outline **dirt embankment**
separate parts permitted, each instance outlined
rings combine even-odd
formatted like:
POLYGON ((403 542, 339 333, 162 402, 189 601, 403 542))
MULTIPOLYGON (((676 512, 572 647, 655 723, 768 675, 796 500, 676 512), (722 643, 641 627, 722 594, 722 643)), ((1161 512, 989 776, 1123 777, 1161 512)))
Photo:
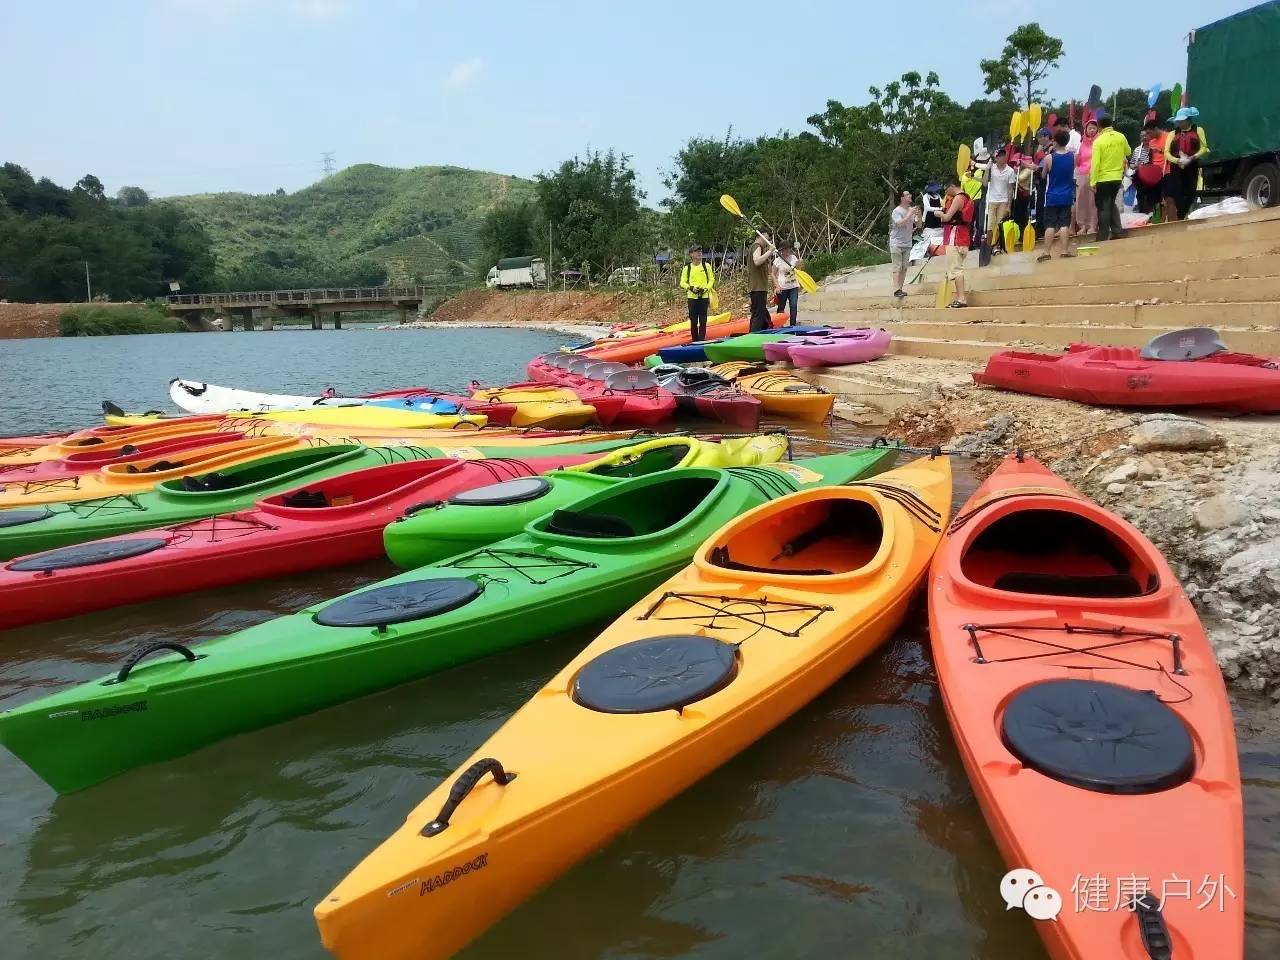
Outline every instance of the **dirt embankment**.
MULTIPOLYGON (((60 336, 59 316, 70 307, 82 307, 86 304, 58 303, 43 303, 35 304, 0 302, 0 339, 46 338, 60 336)), ((93 307, 125 307, 136 308, 139 304, 127 303, 114 304, 108 303, 95 303, 93 307)))
POLYGON ((979 454, 983 467, 994 468, 1003 450, 1021 446, 1097 502, 1134 523, 1164 553, 1200 613, 1226 678, 1247 689, 1267 693, 1280 705, 1280 427, 1275 418, 1184 417, 1166 413, 1137 414, 973 387, 933 387, 928 396, 896 413, 889 432, 919 446, 945 445, 979 454))
MULTIPOLYGON (((427 319, 428 324, 439 322, 548 325, 593 325, 610 326, 615 324, 664 325, 683 319, 686 315, 681 291, 674 287, 638 288, 620 291, 516 291, 470 290, 441 304, 427 319)), ((735 289, 722 292, 721 311, 745 312, 745 295, 735 289)))

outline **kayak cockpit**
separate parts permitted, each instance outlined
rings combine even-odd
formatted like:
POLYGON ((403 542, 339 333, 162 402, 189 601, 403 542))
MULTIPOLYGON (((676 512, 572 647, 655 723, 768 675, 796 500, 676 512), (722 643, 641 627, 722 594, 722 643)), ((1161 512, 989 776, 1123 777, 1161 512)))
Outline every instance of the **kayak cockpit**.
POLYGON ((692 445, 688 442, 681 442, 668 445, 647 449, 636 456, 621 457, 593 468, 587 472, 599 476, 618 478, 630 478, 648 475, 677 467, 689 453, 692 445))
POLYGON ((192 493, 222 493, 249 488, 334 461, 363 449, 360 445, 337 445, 296 450, 256 460, 225 470, 167 480, 159 485, 159 489, 171 492, 192 493))
POLYGON ((723 479, 713 474, 696 474, 691 476, 672 476, 656 483, 645 483, 641 480, 625 484, 585 503, 580 502, 571 509, 557 510, 530 525, 538 533, 588 539, 623 539, 658 534, 683 523, 699 511, 721 486, 723 479))
POLYGON ((1067 510, 1031 509, 1007 513, 991 522, 971 540, 961 559, 961 572, 971 582, 1000 591, 1023 594, 1103 599, 1133 598, 1150 594, 1160 588, 1158 573, 1151 563, 1126 539, 1085 514, 1067 510))
POLYGON ((841 498, 804 499, 787 508, 770 512, 754 524, 732 528, 723 542, 715 545, 706 556, 711 565, 732 570, 798 576, 837 576, 853 572, 869 565, 881 548, 885 533, 881 515, 872 503, 861 499, 841 498))
POLYGON ((449 459, 435 459, 386 465, 329 478, 265 498, 261 504, 271 512, 362 506, 399 491, 407 486, 435 478, 446 471, 455 471, 463 468, 463 462, 449 459))

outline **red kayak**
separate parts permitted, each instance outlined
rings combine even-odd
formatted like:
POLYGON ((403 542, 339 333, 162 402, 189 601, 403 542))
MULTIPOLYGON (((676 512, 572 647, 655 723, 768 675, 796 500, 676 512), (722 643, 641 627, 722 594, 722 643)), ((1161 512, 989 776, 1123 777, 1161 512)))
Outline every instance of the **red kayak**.
POLYGON ((1064 399, 1091 405, 1126 407, 1205 407, 1257 413, 1280 411, 1280 371, 1274 358, 1223 351, 1196 360, 1144 360, 1138 348, 1073 344, 1062 355, 1007 350, 991 355, 983 372, 972 374, 976 383, 1024 393, 1064 399))
POLYGON ((1160 551, 1132 525, 1087 499, 1036 461, 1010 458, 993 473, 956 517, 933 560, 928 611, 933 657, 946 714, 975 794, 1010 874, 983 895, 1026 913, 1054 960, 1239 960, 1243 956, 1245 876, 1241 783, 1231 710, 1219 666, 1195 611, 1160 551))
MULTIPOLYGON (((487 416, 492 426, 510 426, 520 409, 518 404, 493 401, 482 401, 458 395, 438 393, 426 387, 413 388, 403 388, 368 395, 367 399, 386 399, 431 396, 450 401, 465 408, 468 412, 487 416)), ((601 426, 615 423, 626 405, 626 398, 598 393, 588 396, 574 390, 582 401, 596 409, 596 420, 601 426)), ((523 388, 546 387, 547 383, 533 382, 518 383, 499 388, 483 387, 473 381, 472 386, 475 390, 486 389, 517 390, 523 388)), ((557 385, 572 390, 571 385, 557 385)))
POLYGON ((623 364, 599 361, 569 353, 554 352, 536 357, 527 364, 527 372, 535 383, 564 386, 574 390, 586 403, 593 403, 598 399, 624 399, 624 405, 616 415, 614 423, 649 427, 663 423, 673 417, 677 406, 676 397, 671 391, 663 388, 649 371, 627 367, 623 364))
POLYGON ((760 400, 746 393, 724 378, 708 370, 697 368, 688 369, 676 368, 669 371, 660 367, 654 372, 662 386, 674 393, 679 412, 728 423, 750 433, 759 429, 763 406, 760 400))
POLYGON ((594 460, 599 454, 511 459, 475 460, 434 459, 390 464, 330 478, 261 500, 250 510, 110 538, 17 558, 0 567, 0 629, 50 620, 181 593, 353 563, 383 555, 383 527, 404 514, 435 506, 463 491, 594 460))
POLYGON ((24 481, 58 479, 94 471, 104 466, 128 463, 139 460, 164 456, 243 439, 243 434, 235 432, 216 432, 174 437, 155 441, 121 446, 92 447, 84 452, 70 454, 60 458, 23 464, 0 465, 0 479, 19 478, 24 481))

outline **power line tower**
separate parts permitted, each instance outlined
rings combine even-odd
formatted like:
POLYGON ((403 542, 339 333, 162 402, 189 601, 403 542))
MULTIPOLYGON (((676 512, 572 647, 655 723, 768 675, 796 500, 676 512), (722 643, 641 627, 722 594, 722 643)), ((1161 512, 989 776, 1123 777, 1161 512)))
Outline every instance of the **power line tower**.
POLYGON ((322 152, 322 167, 323 171, 326 176, 331 175, 335 169, 334 152, 322 152))

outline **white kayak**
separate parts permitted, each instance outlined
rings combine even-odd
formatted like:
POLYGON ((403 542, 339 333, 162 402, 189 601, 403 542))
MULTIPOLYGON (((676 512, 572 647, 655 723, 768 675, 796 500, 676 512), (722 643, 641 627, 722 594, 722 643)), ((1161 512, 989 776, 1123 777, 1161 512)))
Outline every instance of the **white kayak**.
POLYGON ((175 378, 170 383, 169 394, 174 404, 191 414, 219 414, 231 411, 245 411, 257 413, 301 409, 313 406, 359 406, 367 404, 367 400, 359 398, 270 394, 236 389, 198 381, 175 378))

